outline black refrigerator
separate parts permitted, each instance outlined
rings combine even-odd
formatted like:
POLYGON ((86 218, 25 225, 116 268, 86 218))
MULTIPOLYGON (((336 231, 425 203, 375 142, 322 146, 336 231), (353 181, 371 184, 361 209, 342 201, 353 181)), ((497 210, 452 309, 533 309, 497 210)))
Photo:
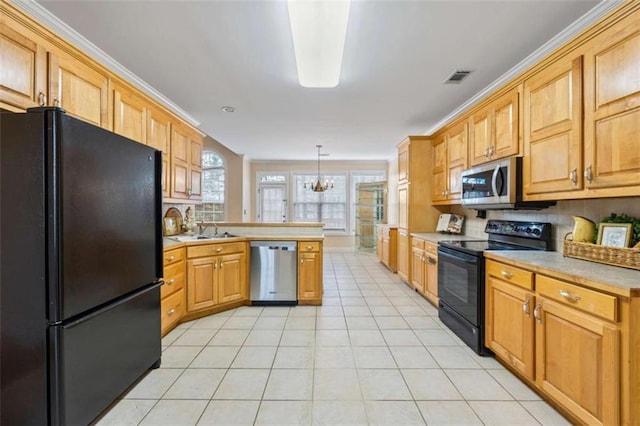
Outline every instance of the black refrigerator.
POLYGON ((33 108, 24 113, 0 112, 0 260, 0 425, 79 425, 88 424, 149 369, 160 366, 161 351, 160 320, 160 289, 162 273, 161 196, 161 152, 67 115, 60 108, 33 108))

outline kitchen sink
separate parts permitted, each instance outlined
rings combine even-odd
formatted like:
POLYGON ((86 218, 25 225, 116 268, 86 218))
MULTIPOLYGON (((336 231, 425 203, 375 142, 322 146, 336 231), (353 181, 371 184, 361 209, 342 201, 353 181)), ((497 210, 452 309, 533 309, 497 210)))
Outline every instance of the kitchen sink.
POLYGON ((229 238, 234 238, 239 236, 226 232, 219 234, 213 234, 191 235, 179 235, 170 237, 166 237, 178 242, 184 242, 204 240, 222 239, 229 238))

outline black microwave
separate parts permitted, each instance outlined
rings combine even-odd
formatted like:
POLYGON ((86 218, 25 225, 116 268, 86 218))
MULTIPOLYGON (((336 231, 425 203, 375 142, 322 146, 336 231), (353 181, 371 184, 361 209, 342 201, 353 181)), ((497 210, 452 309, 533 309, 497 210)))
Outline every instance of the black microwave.
POLYGON ((511 157, 504 159, 484 164, 463 171, 461 175, 462 191, 462 206, 479 210, 514 210, 518 209, 527 210, 537 210, 555 205, 555 201, 522 201, 522 157, 511 157))

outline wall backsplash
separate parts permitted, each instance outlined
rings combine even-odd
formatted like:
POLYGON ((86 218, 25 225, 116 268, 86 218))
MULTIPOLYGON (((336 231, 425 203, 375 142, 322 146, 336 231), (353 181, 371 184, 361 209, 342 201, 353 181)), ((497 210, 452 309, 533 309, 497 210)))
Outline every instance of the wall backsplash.
POLYGON ((562 251, 562 241, 566 233, 571 232, 573 228, 572 216, 583 216, 597 223, 603 218, 613 213, 624 213, 631 216, 640 217, 640 197, 629 197, 625 198, 617 198, 558 201, 557 205, 540 211, 487 211, 487 219, 476 218, 476 211, 458 206, 453 206, 452 213, 464 215, 465 219, 463 233, 470 236, 485 238, 484 228, 488 219, 548 222, 552 224, 552 236, 554 244, 553 250, 562 251))

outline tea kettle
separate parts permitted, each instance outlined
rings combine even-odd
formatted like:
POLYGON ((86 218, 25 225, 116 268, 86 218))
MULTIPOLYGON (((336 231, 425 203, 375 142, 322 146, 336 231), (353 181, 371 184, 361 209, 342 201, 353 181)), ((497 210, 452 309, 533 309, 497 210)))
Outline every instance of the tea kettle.
POLYGON ((585 242, 589 243, 593 242, 593 239, 595 231, 595 223, 588 219, 580 216, 571 216, 574 221, 573 236, 573 242, 585 242))

